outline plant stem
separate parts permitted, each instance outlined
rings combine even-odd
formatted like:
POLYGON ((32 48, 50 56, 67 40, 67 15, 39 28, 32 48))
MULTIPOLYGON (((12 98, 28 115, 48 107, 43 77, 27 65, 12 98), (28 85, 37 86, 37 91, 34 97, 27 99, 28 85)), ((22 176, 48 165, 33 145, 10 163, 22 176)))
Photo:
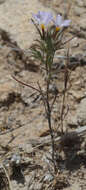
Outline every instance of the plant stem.
POLYGON ((48 124, 50 132, 51 137, 52 151, 52 159, 54 167, 54 171, 56 174, 56 170, 55 157, 55 149, 54 136, 51 122, 51 108, 49 102, 49 88, 50 82, 50 78, 48 78, 47 83, 47 88, 46 92, 47 98, 46 97, 47 109, 47 114, 48 124))
POLYGON ((54 172, 56 172, 56 168, 55 159, 55 148, 54 137, 51 123, 51 113, 50 109, 49 102, 47 102, 47 110, 48 108, 47 113, 48 124, 49 128, 51 137, 52 149, 52 159, 54 167, 54 172))

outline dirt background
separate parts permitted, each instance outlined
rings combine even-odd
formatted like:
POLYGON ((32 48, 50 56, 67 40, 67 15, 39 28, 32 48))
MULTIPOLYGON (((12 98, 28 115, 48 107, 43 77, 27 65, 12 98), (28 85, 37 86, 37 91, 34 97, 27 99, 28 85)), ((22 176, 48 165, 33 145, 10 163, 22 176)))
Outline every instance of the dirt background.
MULTIPOLYGON (((70 63, 75 65, 71 74, 70 79, 72 85, 68 92, 66 102, 69 107, 69 110, 64 122, 64 129, 73 130, 79 127, 82 127, 86 125, 86 71, 85 73, 86 65, 86 0, 74 0, 70 1, 64 0, 35 0, 31 1, 27 0, 0 0, 0 165, 0 175, 1 179, 0 184, 0 190, 37 190, 48 189, 52 190, 56 189, 75 190, 86 190, 86 141, 85 134, 83 139, 79 139, 76 141, 69 141, 63 151, 56 150, 57 154, 56 154, 59 170, 57 175, 53 177, 52 170, 52 163, 49 158, 51 158, 51 146, 43 146, 39 149, 33 149, 40 141, 44 141, 49 138, 49 132, 42 102, 39 94, 31 89, 21 85, 15 81, 12 77, 13 74, 20 80, 37 87, 37 80, 44 87, 43 73, 40 70, 39 63, 33 64, 28 61, 28 50, 33 41, 37 37, 36 31, 31 21, 32 13, 36 13, 40 10, 48 11, 52 11, 54 15, 60 13, 66 17, 68 12, 68 17, 72 22, 70 27, 68 30, 67 39, 75 35, 77 36, 70 42, 70 63), (2 166, 2 163, 6 168, 9 178, 8 178, 2 166), (16 47, 21 51, 14 51, 16 47)), ((53 110, 52 117, 52 123, 58 137, 59 128, 57 131, 59 121, 59 117, 61 109, 62 97, 58 93, 58 98, 53 110)), ((58 91, 62 91, 64 76, 62 71, 58 74, 55 68, 54 73, 58 80, 54 81, 58 91)), ((65 56, 67 47, 67 45, 64 50, 59 51, 57 55, 65 56)), ((56 57, 54 62, 64 64, 64 58, 59 59, 56 57)))

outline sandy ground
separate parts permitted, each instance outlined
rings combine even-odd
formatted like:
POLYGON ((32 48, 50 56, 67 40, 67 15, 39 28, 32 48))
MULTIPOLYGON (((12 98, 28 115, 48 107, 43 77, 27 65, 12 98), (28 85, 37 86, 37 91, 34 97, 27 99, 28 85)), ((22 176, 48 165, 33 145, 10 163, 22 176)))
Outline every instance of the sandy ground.
MULTIPOLYGON (((13 155, 18 154, 21 158, 21 162, 18 166, 14 166, 10 164, 10 171, 7 170, 12 184, 12 190, 41 190, 53 190, 57 189, 70 190, 86 190, 86 142, 85 137, 81 144, 75 142, 75 144, 68 143, 59 156, 59 158, 57 153, 58 164, 60 172, 52 180, 52 175, 49 177, 47 161, 51 167, 52 163, 46 158, 50 156, 51 147, 45 146, 33 152, 31 151, 34 146, 36 146, 37 142, 42 139, 44 141, 49 135, 49 130, 48 132, 46 117, 44 113, 44 108, 37 92, 33 92, 33 90, 18 84, 17 82, 12 79, 11 75, 13 74, 20 79, 37 87, 37 81, 39 81, 44 88, 44 82, 39 67, 39 63, 31 66, 31 64, 26 65, 25 60, 22 58, 16 57, 14 52, 10 53, 10 57, 8 54, 12 49, 8 46, 5 40, 0 33, 1 44, 0 53, 0 145, 0 162, 10 163, 11 159, 13 155), (77 150, 78 145, 80 149, 81 150, 77 150), (13 130, 11 133, 11 128, 13 130)), ((68 37, 72 36, 76 33, 76 37, 70 43, 70 55, 75 56, 76 60, 70 61, 72 62, 74 61, 78 63, 78 67, 72 71, 71 78, 72 86, 69 91, 69 95, 67 102, 70 108, 68 115, 64 123, 65 129, 66 127, 70 130, 77 128, 79 126, 86 126, 86 64, 86 22, 85 24, 86 16, 86 0, 71 1, 69 5, 66 1, 57 0, 59 1, 53 0, 31 0, 33 1, 25 0, 2 0, 0 3, 0 29, 3 29, 7 32, 9 32, 11 38, 18 43, 19 47, 23 49, 28 49, 37 35, 34 27, 31 21, 32 13, 36 13, 40 10, 48 11, 52 11, 54 14, 59 13, 66 14, 70 8, 69 17, 72 21, 71 26, 69 30, 68 37), (80 66, 79 63, 82 65, 84 66, 80 66), (78 35, 79 30, 80 34, 78 35)), ((58 122, 60 112, 59 108, 61 104, 61 98, 60 95, 54 108, 53 117, 53 123, 56 129, 58 122), (57 108, 58 110, 58 115, 55 116, 57 108), (57 123, 55 123, 55 119, 57 119, 57 123)), ((4 172, 0 172, 0 177, 3 181, 0 181, 0 185, 1 190, 11 190, 8 186, 7 183, 2 174, 4 172)), ((57 86, 61 91, 63 84, 63 73, 61 72, 58 76, 58 81, 57 86)), ((65 52, 65 49, 64 52, 60 52, 62 56, 65 52)))

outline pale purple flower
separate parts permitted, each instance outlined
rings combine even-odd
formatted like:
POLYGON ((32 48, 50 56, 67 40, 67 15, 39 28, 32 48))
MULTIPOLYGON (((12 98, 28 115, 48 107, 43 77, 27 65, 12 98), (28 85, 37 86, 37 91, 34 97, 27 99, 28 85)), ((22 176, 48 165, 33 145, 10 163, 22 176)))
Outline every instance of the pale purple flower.
POLYGON ((70 24, 71 20, 63 20, 62 16, 59 14, 58 16, 57 14, 56 20, 54 22, 55 26, 59 29, 62 27, 68 27, 70 24))
POLYGON ((50 24, 49 23, 53 18, 52 14, 49 12, 39 11, 37 12, 39 13, 35 14, 32 15, 34 19, 37 24, 46 25, 50 24))

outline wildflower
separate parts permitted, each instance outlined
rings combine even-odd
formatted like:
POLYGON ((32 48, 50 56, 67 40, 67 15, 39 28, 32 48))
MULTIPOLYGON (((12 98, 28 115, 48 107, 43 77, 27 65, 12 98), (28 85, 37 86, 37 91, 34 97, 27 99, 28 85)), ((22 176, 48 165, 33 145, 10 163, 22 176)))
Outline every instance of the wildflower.
POLYGON ((56 31, 58 31, 63 27, 68 27, 70 24, 71 20, 63 20, 62 16, 61 15, 57 15, 56 20, 55 22, 54 20, 54 23, 56 27, 56 31))
POLYGON ((49 24, 49 23, 53 18, 52 14, 50 12, 38 11, 38 13, 37 14, 33 14, 33 18, 34 18, 37 24, 41 25, 42 30, 44 30, 45 26, 49 24))

